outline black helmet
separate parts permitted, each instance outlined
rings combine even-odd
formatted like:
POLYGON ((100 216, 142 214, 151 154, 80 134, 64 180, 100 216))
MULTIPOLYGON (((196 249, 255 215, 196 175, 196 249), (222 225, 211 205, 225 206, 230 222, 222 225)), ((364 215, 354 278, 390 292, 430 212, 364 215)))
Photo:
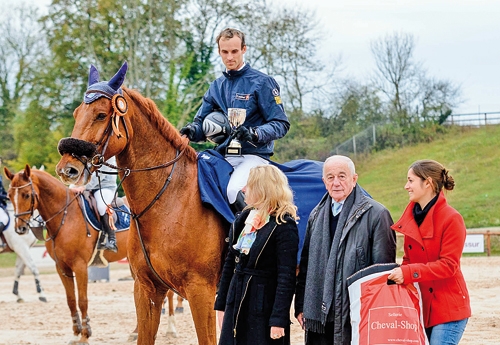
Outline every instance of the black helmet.
POLYGON ((212 142, 216 144, 220 144, 224 142, 231 132, 231 128, 230 124, 226 115, 218 111, 215 111, 208 114, 205 118, 203 122, 203 131, 207 139, 212 142))

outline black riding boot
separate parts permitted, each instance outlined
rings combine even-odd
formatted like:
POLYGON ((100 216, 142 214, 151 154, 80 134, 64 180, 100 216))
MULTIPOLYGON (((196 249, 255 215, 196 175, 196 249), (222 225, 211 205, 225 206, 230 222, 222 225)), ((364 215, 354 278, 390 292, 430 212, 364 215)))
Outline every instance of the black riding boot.
POLYGON ((108 241, 105 243, 100 243, 104 245, 104 249, 112 251, 116 253, 118 250, 116 242, 115 230, 111 229, 109 215, 106 213, 105 215, 101 216, 102 229, 107 233, 108 237, 108 241))
MULTIPOLYGON (((6 243, 4 243, 1 239, 0 241, 0 253, 3 252, 4 248, 6 247, 6 243)), ((0 222, 0 233, 2 232, 5 227, 6 226, 2 223, 4 222, 0 222)), ((3 237, 2 238, 3 240, 3 237)))
POLYGON ((241 191, 239 191, 237 195, 236 199, 234 203, 230 205, 231 209, 233 212, 235 214, 242 211, 247 205, 245 201, 245 196, 243 192, 241 191))

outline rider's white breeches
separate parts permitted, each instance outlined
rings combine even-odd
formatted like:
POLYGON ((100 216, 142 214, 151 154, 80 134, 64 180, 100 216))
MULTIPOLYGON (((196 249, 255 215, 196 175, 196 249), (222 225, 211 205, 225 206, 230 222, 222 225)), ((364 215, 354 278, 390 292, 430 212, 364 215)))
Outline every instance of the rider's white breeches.
POLYGON ((235 157, 227 156, 224 158, 233 166, 234 170, 230 178, 227 189, 227 194, 229 203, 231 204, 235 202, 238 192, 246 185, 249 175, 250 169, 256 166, 266 165, 269 164, 267 160, 258 156, 254 155, 243 155, 235 157))
POLYGON ((113 200, 115 194, 115 190, 113 189, 104 188, 94 192, 94 196, 96 200, 97 208, 100 215, 102 216, 106 213, 107 205, 110 205, 113 200))

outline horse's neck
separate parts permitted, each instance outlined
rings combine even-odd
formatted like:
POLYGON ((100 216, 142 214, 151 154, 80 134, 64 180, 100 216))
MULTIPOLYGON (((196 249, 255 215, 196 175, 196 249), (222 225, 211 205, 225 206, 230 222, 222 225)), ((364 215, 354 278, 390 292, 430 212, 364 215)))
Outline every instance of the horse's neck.
MULTIPOLYGON (((133 170, 149 168, 161 165, 172 160, 180 153, 181 149, 174 146, 173 142, 178 144, 183 142, 173 133, 168 132, 174 128, 159 129, 152 121, 149 115, 145 114, 134 114, 133 129, 133 135, 126 149, 120 153, 117 157, 118 166, 133 170)), ((150 170, 146 172, 133 172, 124 179, 123 174, 119 175, 123 180, 123 184, 126 194, 130 196, 129 201, 132 205, 138 199, 143 199, 143 195, 145 191, 153 193, 159 192, 166 180, 168 175, 172 169, 172 165, 169 166, 150 170)), ((197 166, 196 159, 192 157, 193 153, 185 152, 183 157, 176 164, 172 184, 178 183, 178 176, 189 177, 196 176, 196 172, 197 166)), ((185 150, 192 150, 189 146, 185 150)))
MULTIPOLYGON (((139 169, 161 165, 175 158, 181 149, 183 141, 176 133, 176 129, 163 118, 159 118, 159 114, 152 114, 142 113, 139 106, 135 106, 133 117, 130 123, 133 128, 133 135, 125 150, 116 157, 121 167, 125 166, 131 169, 139 169)), ((196 168, 196 161, 191 158, 189 164, 186 164, 187 168, 196 168)))
MULTIPOLYGON (((54 215, 65 207, 72 196, 67 187, 51 176, 37 175, 38 179, 37 185, 39 190, 38 201, 38 210, 42 218, 46 220, 54 216, 54 215)), ((59 216, 63 214, 62 211, 59 216)))

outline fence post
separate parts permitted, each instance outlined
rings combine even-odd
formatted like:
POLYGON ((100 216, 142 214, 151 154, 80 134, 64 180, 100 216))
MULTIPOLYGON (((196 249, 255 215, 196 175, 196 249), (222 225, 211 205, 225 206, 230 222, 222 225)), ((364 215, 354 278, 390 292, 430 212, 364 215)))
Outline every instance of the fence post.
POLYGON ((375 145, 376 141, 376 128, 374 124, 373 125, 373 145, 375 145))
POLYGON ((488 257, 491 256, 491 247, 490 232, 488 229, 486 232, 486 237, 487 251, 487 255, 488 257))
POLYGON ((355 136, 353 136, 353 146, 354 156, 356 159, 356 150, 357 152, 356 147, 356 143, 355 136))

